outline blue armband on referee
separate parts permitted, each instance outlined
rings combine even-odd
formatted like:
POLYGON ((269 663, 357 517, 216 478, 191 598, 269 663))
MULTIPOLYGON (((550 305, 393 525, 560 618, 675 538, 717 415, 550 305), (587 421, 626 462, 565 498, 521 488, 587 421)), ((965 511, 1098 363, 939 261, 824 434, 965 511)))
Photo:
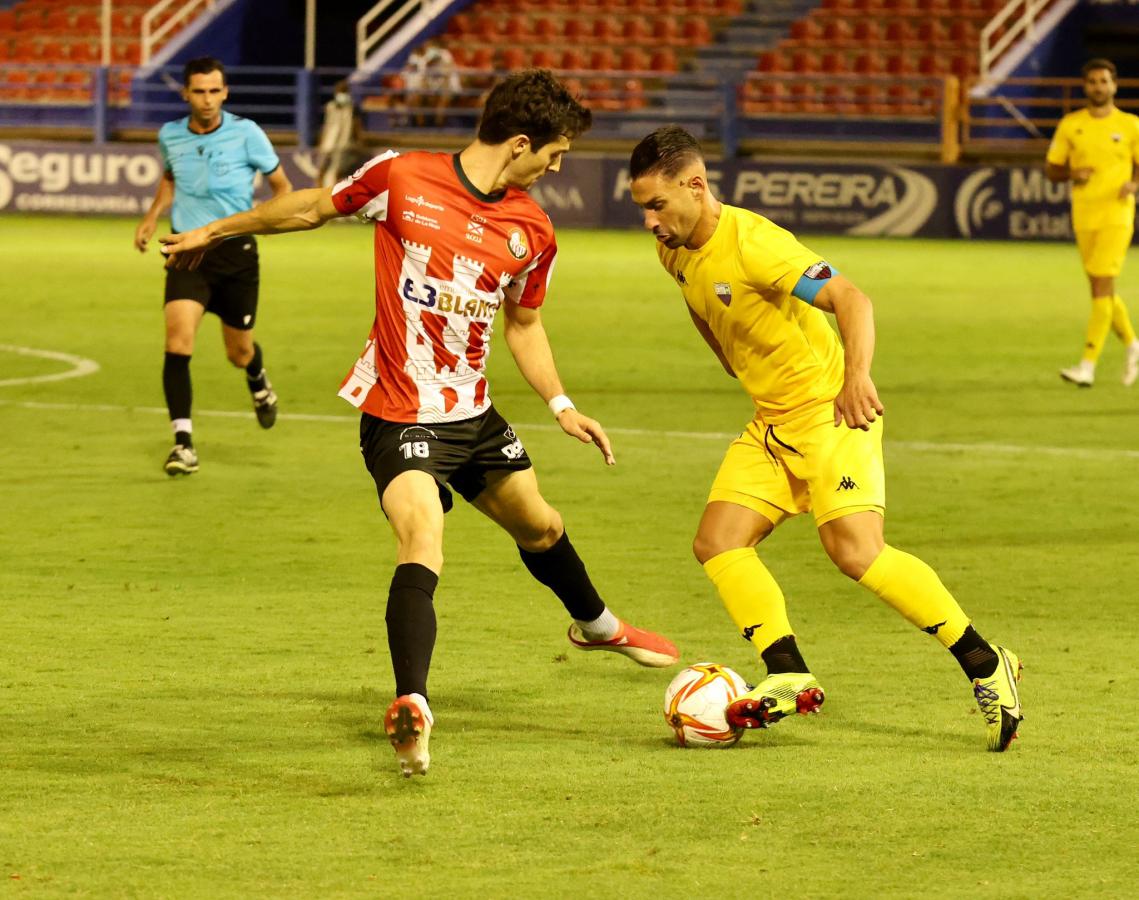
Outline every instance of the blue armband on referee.
POLYGON ((810 266, 799 279, 791 292, 793 296, 809 304, 813 304, 818 294, 831 278, 839 274, 838 270, 833 268, 827 262, 821 261, 810 266))

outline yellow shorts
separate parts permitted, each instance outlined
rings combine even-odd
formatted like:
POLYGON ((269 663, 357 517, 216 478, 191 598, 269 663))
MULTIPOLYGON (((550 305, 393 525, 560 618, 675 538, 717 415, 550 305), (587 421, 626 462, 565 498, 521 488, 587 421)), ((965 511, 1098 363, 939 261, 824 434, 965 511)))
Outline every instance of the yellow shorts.
POLYGON ((1077 244, 1087 275, 1095 277, 1116 277, 1120 274, 1127 251, 1131 244, 1133 233, 1133 225, 1111 225, 1096 229, 1080 230, 1075 231, 1077 244))
POLYGON ((797 513, 812 511, 817 525, 860 511, 875 510, 884 514, 885 486, 882 446, 883 424, 881 417, 866 431, 833 425, 833 407, 827 403, 781 425, 766 425, 756 418, 730 446, 711 487, 708 500, 730 502, 757 511, 776 524, 797 513))

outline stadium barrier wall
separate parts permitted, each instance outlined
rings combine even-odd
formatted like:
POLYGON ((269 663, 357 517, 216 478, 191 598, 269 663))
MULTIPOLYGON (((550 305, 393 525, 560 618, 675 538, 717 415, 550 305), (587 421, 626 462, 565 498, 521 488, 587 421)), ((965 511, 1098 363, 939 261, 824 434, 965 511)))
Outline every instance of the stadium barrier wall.
MULTIPOLYGON (((1032 240, 1070 240, 1069 186, 1046 181, 1042 166, 966 166, 812 163, 735 159, 709 162, 709 177, 723 201, 753 210, 798 233, 1032 240)), ((43 142, 0 142, 0 212, 141 215, 148 207, 162 170, 157 148, 130 144, 91 145, 43 142)), ((640 226, 640 212, 630 200, 626 157, 578 155, 565 159, 560 173, 541 180, 532 193, 558 227, 624 228, 640 226)), ((282 152, 282 161, 294 186, 311 186, 314 170, 310 153, 290 149, 282 152)))

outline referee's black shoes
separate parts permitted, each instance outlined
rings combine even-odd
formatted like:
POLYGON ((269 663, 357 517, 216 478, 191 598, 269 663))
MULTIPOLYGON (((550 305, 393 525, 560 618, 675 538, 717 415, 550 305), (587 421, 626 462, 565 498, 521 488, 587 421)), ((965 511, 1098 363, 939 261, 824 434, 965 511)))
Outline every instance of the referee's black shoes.
POLYGON ((274 425, 277 417, 278 399, 270 383, 266 381, 265 388, 252 393, 253 406, 258 422, 262 428, 269 429, 274 425))

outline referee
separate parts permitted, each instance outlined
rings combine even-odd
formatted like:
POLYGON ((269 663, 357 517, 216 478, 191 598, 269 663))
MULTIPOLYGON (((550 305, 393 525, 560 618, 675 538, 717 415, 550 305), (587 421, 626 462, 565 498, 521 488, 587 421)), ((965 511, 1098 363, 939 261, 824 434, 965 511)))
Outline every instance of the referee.
MULTIPOLYGON (((151 205, 135 231, 134 246, 142 253, 156 230, 158 218, 172 205, 171 222, 174 232, 188 231, 223 217, 252 208, 254 179, 258 171, 266 175, 274 197, 291 191, 291 185, 267 136, 257 124, 221 109, 229 93, 223 65, 216 59, 204 57, 189 61, 184 68, 182 96, 189 106, 189 115, 163 125, 157 138, 165 169, 151 205)), ((277 399, 264 369, 262 351, 253 336, 258 301, 259 269, 257 246, 253 237, 242 237, 227 241, 208 253, 195 271, 167 270, 165 288, 165 351, 163 386, 175 442, 163 466, 168 475, 192 474, 200 468, 192 438, 190 362, 199 325, 207 311, 220 317, 227 359, 236 367, 243 368, 260 427, 271 428, 277 417, 277 399)))

